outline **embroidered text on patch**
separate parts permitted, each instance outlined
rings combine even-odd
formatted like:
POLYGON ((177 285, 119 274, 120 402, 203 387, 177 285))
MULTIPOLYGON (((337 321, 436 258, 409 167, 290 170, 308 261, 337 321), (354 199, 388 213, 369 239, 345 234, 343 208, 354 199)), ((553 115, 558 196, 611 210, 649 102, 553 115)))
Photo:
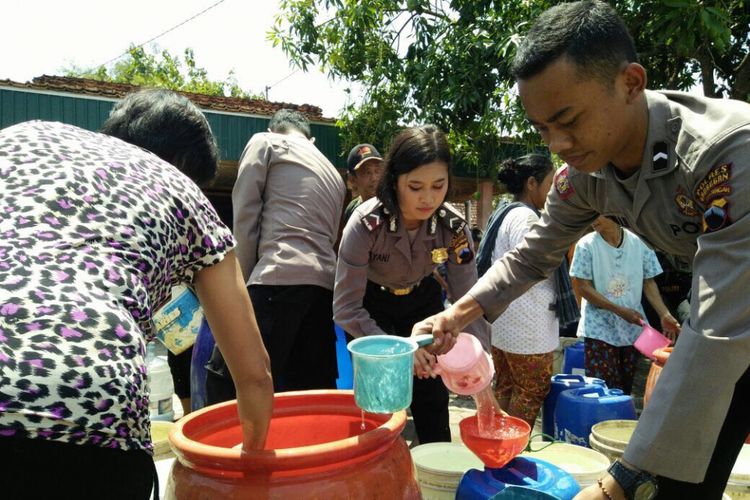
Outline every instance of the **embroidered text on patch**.
POLYGON ((724 163, 711 169, 708 173, 698 184, 694 192, 695 198, 701 205, 705 206, 709 205, 712 200, 728 196, 731 192, 731 187, 729 183, 731 176, 731 163, 724 163))

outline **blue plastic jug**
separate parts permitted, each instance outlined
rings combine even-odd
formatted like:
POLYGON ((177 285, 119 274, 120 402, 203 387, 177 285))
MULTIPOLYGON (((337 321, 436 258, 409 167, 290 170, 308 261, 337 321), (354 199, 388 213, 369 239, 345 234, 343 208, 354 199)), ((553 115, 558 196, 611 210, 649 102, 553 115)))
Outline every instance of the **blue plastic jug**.
POLYGON ((487 468, 483 470, 471 469, 465 473, 460 482, 456 494, 456 500, 517 499, 547 499, 570 500, 580 491, 579 485, 571 474, 548 462, 532 457, 516 457, 504 467, 496 469, 487 468))
POLYGON ((543 405, 542 418, 542 432, 549 436, 554 436, 555 407, 560 393, 565 390, 579 388, 599 386, 606 387, 605 382, 601 379, 579 375, 569 374, 558 374, 551 377, 551 386, 550 391, 546 397, 543 405))
POLYGON ((564 349, 563 366, 562 373, 582 375, 585 375, 585 366, 584 361, 585 355, 584 342, 578 342, 569 346, 564 349))
POLYGON ((621 419, 635 420, 637 417, 632 397, 623 393, 621 389, 611 389, 601 386, 564 390, 559 395, 555 410, 555 438, 561 441, 589 447, 589 437, 592 426, 602 421, 621 419))

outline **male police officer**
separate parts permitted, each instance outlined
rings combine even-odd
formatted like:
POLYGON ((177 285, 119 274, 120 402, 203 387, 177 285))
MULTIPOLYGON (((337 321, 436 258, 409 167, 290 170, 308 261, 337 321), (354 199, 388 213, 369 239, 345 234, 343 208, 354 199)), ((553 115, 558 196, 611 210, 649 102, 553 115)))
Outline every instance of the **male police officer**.
MULTIPOLYGON (((334 249, 345 192, 343 178, 315 146, 307 119, 297 111, 282 109, 275 113, 269 124, 269 132, 253 134, 242 154, 237 178, 232 195, 237 256, 250 294, 261 334, 270 358, 275 391, 335 388, 337 370, 332 306, 336 256, 334 249)), ((207 400, 211 403, 233 398, 234 387, 216 349, 208 365, 207 400)))
POLYGON ((693 259, 692 312, 623 457, 598 484, 582 492, 581 498, 653 498, 658 487, 660 498, 702 499, 719 498, 750 426, 750 313, 746 288, 750 278, 750 181, 750 105, 741 102, 709 99, 679 92, 654 92, 645 90, 646 72, 637 62, 633 41, 613 9, 603 2, 587 1, 560 4, 541 15, 519 48, 513 66, 526 114, 547 145, 567 163, 557 174, 542 218, 516 250, 507 254, 452 308, 414 327, 417 333, 429 329, 449 340, 466 323, 483 314, 494 320, 512 300, 556 268, 566 250, 600 214, 612 216, 664 252, 693 259))

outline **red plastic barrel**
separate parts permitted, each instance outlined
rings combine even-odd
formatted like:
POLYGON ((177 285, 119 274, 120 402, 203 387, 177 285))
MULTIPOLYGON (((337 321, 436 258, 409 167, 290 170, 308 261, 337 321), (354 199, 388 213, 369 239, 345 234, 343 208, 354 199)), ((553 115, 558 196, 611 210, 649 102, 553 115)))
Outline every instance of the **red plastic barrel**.
POLYGON ((654 358, 647 377, 643 400, 643 407, 645 408, 656 384, 660 375, 662 369, 666 363, 674 347, 658 348, 653 352, 654 358))
POLYGON ((170 441, 177 457, 166 486, 166 497, 181 500, 214 498, 231 499, 266 498, 344 498, 351 499, 390 498, 419 499, 419 491, 410 454, 406 442, 399 436, 406 423, 406 415, 403 411, 392 414, 365 414, 365 430, 361 429, 362 421, 361 410, 355 405, 353 391, 306 391, 275 394, 274 409, 265 450, 242 456, 236 445, 242 441, 237 415, 237 407, 234 401, 212 406, 193 413, 180 420, 170 434, 170 441))

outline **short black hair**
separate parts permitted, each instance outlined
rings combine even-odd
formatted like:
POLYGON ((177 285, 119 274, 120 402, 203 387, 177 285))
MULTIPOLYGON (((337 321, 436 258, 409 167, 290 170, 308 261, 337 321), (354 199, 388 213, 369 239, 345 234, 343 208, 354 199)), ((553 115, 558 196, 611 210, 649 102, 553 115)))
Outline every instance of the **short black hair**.
POLYGON ((561 57, 565 56, 581 70, 582 75, 594 77, 606 84, 612 83, 624 64, 638 61, 634 42, 625 24, 613 7, 604 2, 596 0, 584 0, 575 2, 559 4, 542 13, 537 19, 518 47, 511 68, 512 73, 517 80, 523 80, 535 76, 561 57))
POLYGON ((302 133, 309 140, 312 136, 309 123, 306 117, 298 111, 284 108, 277 111, 272 117, 269 123, 269 128, 273 133, 286 134, 295 131, 302 133))
POLYGON ((554 166, 550 158, 544 155, 533 153, 514 159, 508 159, 502 162, 497 175, 498 181, 504 185, 511 194, 518 195, 522 193, 527 181, 530 177, 534 177, 540 184, 548 174, 553 170, 554 166))
POLYGON ((109 116, 99 131, 150 151, 176 167, 196 183, 201 183, 212 179, 216 173, 218 161, 218 148, 213 134, 204 114, 187 98, 172 91, 161 89, 144 89, 127 95, 114 105, 109 116))
POLYGON ((450 192, 452 180, 451 174, 452 164, 452 157, 445 134, 433 124, 424 126, 408 128, 400 132, 393 140, 386 156, 384 172, 377 189, 377 197, 391 213, 398 213, 397 180, 400 175, 410 172, 421 166, 438 161, 445 163, 448 169, 448 192, 450 192))

